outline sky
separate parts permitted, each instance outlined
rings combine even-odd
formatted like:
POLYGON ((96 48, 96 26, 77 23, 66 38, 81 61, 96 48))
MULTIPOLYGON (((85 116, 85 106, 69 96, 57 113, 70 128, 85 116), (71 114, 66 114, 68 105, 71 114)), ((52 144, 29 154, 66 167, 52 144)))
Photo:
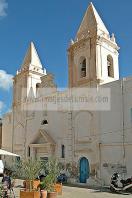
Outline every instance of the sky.
MULTIPOLYGON (((12 78, 21 65, 30 41, 34 41, 42 63, 49 73, 53 73, 54 75, 57 86, 62 88, 68 86, 68 74, 67 49, 71 38, 74 38, 90 1, 88 0, 16 0, 0 0, 0 117, 4 113, 10 110, 12 101, 12 78)), ((115 33, 117 43, 120 47, 119 66, 120 64, 120 78, 128 76, 132 76, 132 0, 92 0, 94 5, 102 19, 110 33, 115 33)))

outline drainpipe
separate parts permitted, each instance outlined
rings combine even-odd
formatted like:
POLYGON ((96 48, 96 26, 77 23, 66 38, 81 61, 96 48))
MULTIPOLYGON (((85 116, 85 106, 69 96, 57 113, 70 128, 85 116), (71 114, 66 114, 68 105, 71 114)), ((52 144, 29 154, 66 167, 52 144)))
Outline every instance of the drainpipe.
MULTIPOLYGON (((12 111, 13 109, 12 114, 12 123, 13 121, 12 126, 12 154, 14 151, 14 105, 13 103, 13 107, 12 111)), ((13 159, 13 158, 12 157, 12 159, 13 159)))
POLYGON ((100 177, 101 187, 101 192, 103 188, 103 187, 105 184, 105 182, 102 178, 102 168, 101 163, 102 159, 101 152, 101 147, 102 143, 99 143, 99 153, 100 167, 100 177))
POLYGON ((102 175, 101 166, 101 143, 99 143, 99 160, 100 172, 100 180, 102 175))
MULTIPOLYGON (((123 166, 126 166, 126 164, 125 161, 126 163, 125 157, 126 159, 125 145, 125 120, 124 109, 125 111, 124 104, 124 79, 122 79, 121 83, 122 97, 122 139, 123 153, 123 166)), ((124 176, 125 178, 125 175, 124 176)))

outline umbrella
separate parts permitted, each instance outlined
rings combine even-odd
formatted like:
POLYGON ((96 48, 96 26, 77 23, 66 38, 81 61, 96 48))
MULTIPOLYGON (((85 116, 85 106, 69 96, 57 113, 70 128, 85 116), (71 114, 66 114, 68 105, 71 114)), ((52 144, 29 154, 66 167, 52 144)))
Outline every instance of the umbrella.
POLYGON ((19 155, 6 151, 2 149, 0 149, 0 155, 4 155, 13 156, 19 157, 19 155))

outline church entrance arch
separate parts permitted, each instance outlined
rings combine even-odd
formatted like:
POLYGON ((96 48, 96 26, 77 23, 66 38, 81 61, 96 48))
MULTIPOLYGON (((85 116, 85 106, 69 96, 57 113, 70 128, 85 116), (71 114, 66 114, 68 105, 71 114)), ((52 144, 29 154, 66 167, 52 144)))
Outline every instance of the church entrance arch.
POLYGON ((89 171, 90 173, 89 168, 89 162, 87 158, 83 157, 80 159, 80 183, 86 183, 86 182, 89 177, 89 171))

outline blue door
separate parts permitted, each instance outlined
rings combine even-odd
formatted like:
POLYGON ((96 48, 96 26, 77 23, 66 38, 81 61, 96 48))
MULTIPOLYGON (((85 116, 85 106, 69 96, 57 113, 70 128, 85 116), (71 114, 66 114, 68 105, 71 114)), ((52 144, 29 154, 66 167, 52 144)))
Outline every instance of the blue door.
POLYGON ((84 157, 80 159, 80 183, 86 183, 86 182, 89 177, 89 163, 87 158, 84 157))

